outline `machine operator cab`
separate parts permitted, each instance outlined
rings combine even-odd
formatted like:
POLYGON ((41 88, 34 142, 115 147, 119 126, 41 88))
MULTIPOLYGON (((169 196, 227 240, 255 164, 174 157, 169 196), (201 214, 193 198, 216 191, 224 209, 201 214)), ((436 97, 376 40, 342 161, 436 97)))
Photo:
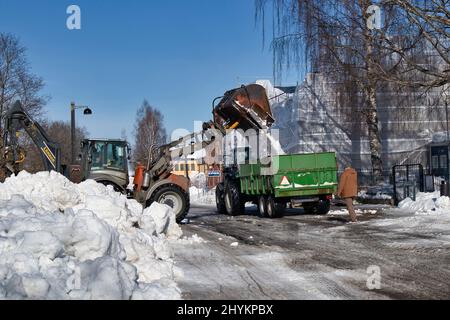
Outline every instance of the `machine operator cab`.
POLYGON ((84 179, 91 179, 103 184, 113 186, 116 191, 125 193, 129 182, 128 163, 130 152, 130 148, 127 142, 123 140, 93 139, 86 139, 82 141, 81 146, 82 154, 81 154, 83 177, 84 179))

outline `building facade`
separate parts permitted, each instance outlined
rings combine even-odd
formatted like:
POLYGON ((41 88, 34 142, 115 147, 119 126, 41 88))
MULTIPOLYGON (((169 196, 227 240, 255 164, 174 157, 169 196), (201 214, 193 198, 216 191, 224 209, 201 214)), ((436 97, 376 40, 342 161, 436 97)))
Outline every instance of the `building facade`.
MULTIPOLYGON (((321 74, 317 73, 308 75, 305 82, 296 87, 294 94, 290 89, 283 96, 266 81, 259 83, 266 87, 271 99, 273 112, 276 120, 274 128, 279 130, 281 144, 286 153, 304 153, 330 151, 336 152, 341 172, 348 164, 358 170, 363 181, 370 183, 371 175, 371 156, 366 123, 361 111, 362 99, 356 91, 351 103, 337 103, 342 98, 335 83, 330 82, 321 74)), ((442 93, 438 91, 432 91, 422 94, 403 91, 392 92, 380 90, 377 94, 379 123, 382 143, 382 156, 385 178, 388 179, 393 165, 408 163, 422 163, 426 167, 429 163, 429 146, 435 134, 447 130, 448 122, 446 105, 442 98, 442 93)))

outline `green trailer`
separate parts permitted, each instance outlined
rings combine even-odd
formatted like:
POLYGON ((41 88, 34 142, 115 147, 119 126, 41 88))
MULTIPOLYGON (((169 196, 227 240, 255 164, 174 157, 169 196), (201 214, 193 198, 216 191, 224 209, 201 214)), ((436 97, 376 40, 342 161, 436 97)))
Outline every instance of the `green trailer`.
POLYGON ((330 202, 337 189, 337 163, 335 153, 313 153, 311 154, 297 154, 276 156, 256 164, 242 164, 236 167, 225 169, 224 182, 217 187, 216 192, 217 207, 219 212, 231 215, 235 215, 245 212, 245 202, 257 203, 259 214, 264 217, 280 217, 287 205, 296 206, 302 205, 307 213, 316 214, 327 214, 330 209, 330 202))

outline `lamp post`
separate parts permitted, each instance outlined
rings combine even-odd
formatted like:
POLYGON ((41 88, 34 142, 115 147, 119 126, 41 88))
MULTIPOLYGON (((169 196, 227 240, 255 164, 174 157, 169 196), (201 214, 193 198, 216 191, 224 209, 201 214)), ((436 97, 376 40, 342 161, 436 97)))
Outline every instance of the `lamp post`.
POLYGON ((75 164, 76 158, 75 150, 76 130, 75 114, 75 110, 80 109, 84 109, 83 115, 92 115, 92 111, 89 107, 85 106, 78 106, 73 102, 72 102, 70 107, 71 115, 71 164, 75 164))

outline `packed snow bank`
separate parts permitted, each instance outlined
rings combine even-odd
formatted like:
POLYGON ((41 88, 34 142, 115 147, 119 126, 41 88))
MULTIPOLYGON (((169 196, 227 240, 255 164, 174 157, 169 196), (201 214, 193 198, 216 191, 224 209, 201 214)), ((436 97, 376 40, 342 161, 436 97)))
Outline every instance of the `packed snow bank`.
POLYGON ((406 211, 424 215, 433 214, 450 214, 450 197, 440 197, 440 192, 435 192, 433 193, 418 193, 416 197, 416 202, 409 198, 406 199, 399 204, 399 208, 406 211))
POLYGON ((87 181, 78 185, 72 183, 60 174, 44 172, 32 175, 22 171, 17 177, 8 178, 0 187, 0 298, 7 299, 180 299, 180 292, 174 281, 175 272, 169 240, 181 238, 181 230, 175 221, 175 215, 169 207, 156 203, 144 211, 140 204, 94 181, 87 181))

